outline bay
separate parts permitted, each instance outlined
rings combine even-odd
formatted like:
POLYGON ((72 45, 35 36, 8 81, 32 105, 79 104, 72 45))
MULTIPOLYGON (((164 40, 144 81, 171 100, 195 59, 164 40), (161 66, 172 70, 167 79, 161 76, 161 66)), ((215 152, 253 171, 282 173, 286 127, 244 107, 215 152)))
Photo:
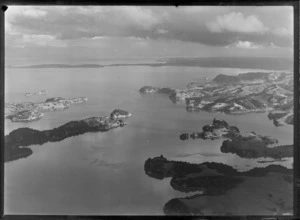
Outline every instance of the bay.
MULTIPOLYGON (((131 112, 133 116, 128 120, 129 124, 123 128, 114 129, 104 133, 90 133, 66 139, 57 143, 47 143, 41 146, 31 146, 34 153, 27 158, 14 161, 5 164, 5 202, 4 206, 5 214, 62 214, 95 215, 126 214, 161 215, 164 204, 173 198, 187 196, 170 188, 170 178, 161 181, 148 177, 144 171, 144 163, 147 158, 162 155, 169 159, 187 161, 199 163, 209 161, 220 162, 230 165, 239 170, 246 170, 256 167, 261 167, 269 165, 268 163, 258 163, 262 158, 254 160, 250 159, 244 159, 232 154, 224 154, 219 151, 223 140, 200 140, 180 141, 179 135, 184 132, 200 131, 203 125, 208 124, 215 118, 226 120, 229 124, 237 126, 242 131, 254 131, 259 134, 273 137, 278 139, 280 144, 293 144, 293 126, 275 127, 267 117, 266 113, 232 116, 218 113, 196 112, 192 113, 186 112, 184 104, 174 104, 164 95, 153 95, 147 96, 141 95, 138 91, 141 87, 147 85, 165 87, 184 88, 189 82, 202 80, 206 77, 212 79, 219 74, 228 74, 232 75, 256 70, 222 68, 176 67, 164 66, 160 67, 142 66, 107 66, 103 68, 91 69, 20 69, 12 68, 6 69, 5 82, 5 102, 43 101, 47 98, 58 96, 68 98, 83 96, 88 97, 88 102, 71 106, 67 111, 47 112, 41 120, 29 123, 15 123, 5 120, 5 134, 20 127, 28 127, 40 130, 51 129, 73 120, 78 120, 89 117, 109 115, 112 110, 118 108, 131 112), (25 92, 37 91, 44 88, 48 92, 46 96, 24 97, 25 92)), ((292 159, 272 163, 292 168, 292 159)))

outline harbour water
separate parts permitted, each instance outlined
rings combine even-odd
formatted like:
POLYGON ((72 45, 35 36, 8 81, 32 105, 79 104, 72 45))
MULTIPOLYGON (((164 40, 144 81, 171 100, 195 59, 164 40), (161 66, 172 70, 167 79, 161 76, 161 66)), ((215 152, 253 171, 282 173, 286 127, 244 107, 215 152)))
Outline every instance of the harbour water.
MULTIPOLYGON (((186 197, 185 193, 177 192, 170 187, 170 178, 159 181, 144 174, 144 163, 147 158, 162 155, 169 159, 186 161, 198 163, 209 161, 219 162, 230 165, 239 170, 246 170, 271 164, 256 162, 267 158, 249 159, 244 159, 232 154, 224 154, 219 150, 223 140, 198 140, 181 141, 178 136, 184 132, 201 131, 203 125, 212 123, 213 118, 224 119, 231 125, 237 126, 241 131, 254 131, 259 134, 273 137, 278 139, 280 144, 293 144, 293 126, 275 127, 267 117, 267 113, 233 116, 217 113, 198 112, 190 113, 186 111, 184 104, 174 104, 164 95, 141 95, 137 90, 146 85, 163 87, 184 88, 189 82, 205 80, 204 78, 212 79, 219 74, 235 74, 257 70, 218 68, 186 67, 177 67, 163 66, 159 67, 143 66, 108 66, 103 68, 39 69, 24 69, 10 68, 6 69, 5 82, 5 102, 43 101, 47 98, 54 97, 60 97, 71 98, 81 96, 89 97, 87 103, 72 105, 67 111, 47 112, 41 120, 28 123, 15 123, 5 120, 5 130, 6 134, 19 127, 29 127, 40 130, 51 129, 73 120, 78 120, 89 117, 109 115, 112 110, 118 108, 131 112, 134 116, 128 119, 128 125, 122 128, 114 129, 104 133, 90 133, 66 139, 60 142, 31 146, 33 154, 27 158, 5 163, 4 210, 6 214, 87 214, 91 215, 128 214, 159 215, 163 214, 163 205, 171 199, 177 197, 186 197), (47 90, 47 95, 25 97, 24 93, 37 91, 42 89, 47 90)), ((292 168, 292 158, 272 163, 292 168)))

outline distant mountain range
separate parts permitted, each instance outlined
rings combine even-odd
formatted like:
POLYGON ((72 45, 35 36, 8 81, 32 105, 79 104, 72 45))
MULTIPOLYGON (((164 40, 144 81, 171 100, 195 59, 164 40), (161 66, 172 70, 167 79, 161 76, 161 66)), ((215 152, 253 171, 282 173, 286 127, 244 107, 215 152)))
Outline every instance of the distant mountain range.
POLYGON ((99 68, 107 66, 159 66, 197 66, 204 67, 227 68, 255 69, 276 70, 293 70, 293 58, 263 57, 205 57, 203 58, 161 58, 152 63, 125 63, 103 64, 82 64, 78 65, 56 64, 43 64, 39 65, 19 66, 8 66, 14 68, 99 68))

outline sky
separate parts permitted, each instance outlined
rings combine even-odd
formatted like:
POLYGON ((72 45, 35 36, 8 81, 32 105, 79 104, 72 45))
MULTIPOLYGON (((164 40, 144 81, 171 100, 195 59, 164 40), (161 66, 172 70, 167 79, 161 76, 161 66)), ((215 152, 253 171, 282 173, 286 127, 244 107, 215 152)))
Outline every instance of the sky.
POLYGON ((45 63, 68 63, 72 62, 95 63, 100 59, 119 58, 117 59, 132 58, 167 57, 250 57, 293 57, 293 8, 289 6, 182 6, 178 7, 164 6, 55 6, 10 6, 5 13, 5 60, 8 65, 45 63))

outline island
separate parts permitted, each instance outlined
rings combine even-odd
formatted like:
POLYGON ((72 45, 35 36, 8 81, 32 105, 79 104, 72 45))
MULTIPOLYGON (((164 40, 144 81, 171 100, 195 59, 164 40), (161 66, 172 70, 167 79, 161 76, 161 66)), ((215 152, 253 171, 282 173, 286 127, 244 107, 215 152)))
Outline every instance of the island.
POLYGON ((5 114, 6 118, 11 120, 13 122, 30 122, 38 120, 43 117, 45 112, 53 111, 64 110, 68 109, 72 104, 82 103, 88 101, 87 97, 79 97, 68 99, 67 99, 60 97, 54 97, 52 98, 48 98, 45 102, 35 103, 31 102, 13 103, 6 103, 5 106, 5 114))
POLYGON ((132 116, 132 114, 126 111, 119 109, 115 109, 110 115, 111 118, 114 119, 120 119, 127 118, 132 116))
POLYGON ((220 149, 222 153, 233 153, 243 158, 250 158, 269 157, 277 160, 286 157, 293 157, 293 145, 285 145, 275 146, 278 142, 278 140, 270 137, 257 134, 254 131, 250 132, 240 133, 239 129, 235 126, 231 126, 224 120, 219 120, 214 118, 212 124, 203 126, 202 132, 184 133, 179 136, 180 140, 196 139, 200 138, 206 140, 208 139, 211 140, 223 138, 227 140, 224 140, 220 149))
POLYGON ((43 95, 46 95, 47 93, 47 91, 45 90, 40 90, 36 92, 26 92, 25 95, 26 96, 43 95))
POLYGON ((49 130, 45 130, 41 131, 25 127, 26 128, 19 128, 9 133, 5 138, 4 152, 5 156, 5 162, 11 161, 30 156, 34 152, 27 146, 34 145, 41 145, 48 142, 58 142, 70 137, 83 134, 87 132, 105 132, 111 129, 115 128, 122 127, 127 124, 123 119, 131 116, 133 114, 123 110, 117 109, 112 112, 110 116, 98 117, 92 117, 81 120, 76 121, 72 121, 65 124, 56 128, 49 130), (118 118, 122 114, 122 119, 118 118))
POLYGON ((142 87, 139 91, 140 93, 145 94, 151 94, 158 93, 162 94, 171 95, 175 92, 176 92, 176 90, 171 88, 161 88, 149 86, 146 86, 142 87))
POLYGON ((272 165, 262 168, 254 168, 250 170, 241 172, 236 170, 230 166, 220 163, 208 162, 197 164, 179 161, 169 161, 162 154, 161 156, 147 159, 144 166, 145 174, 153 178, 160 179, 171 177, 170 185, 173 189, 183 192, 195 192, 195 195, 184 198, 175 198, 166 203, 163 209, 164 213, 170 215, 226 215, 233 213, 242 215, 249 213, 249 207, 258 209, 261 214, 279 214, 292 212, 293 203, 292 199, 293 177, 293 170, 279 165, 272 165), (266 208, 263 204, 268 204, 266 208))
POLYGON ((224 120, 219 120, 215 118, 214 118, 212 124, 203 126, 202 128, 202 132, 194 132, 190 134, 188 133, 183 133, 178 137, 182 140, 188 140, 189 138, 194 139, 200 139, 198 138, 205 139, 211 139, 209 140, 219 139, 223 137, 225 138, 228 137, 228 138, 240 135, 240 133, 239 129, 235 126, 229 126, 227 122, 224 120))
MULTIPOLYGON (((282 119, 276 118, 275 125, 284 124, 293 124, 294 117, 293 110, 294 101, 293 100, 293 74, 286 72, 249 72, 236 75, 227 75, 221 74, 217 76, 210 82, 192 82, 188 84, 187 88, 183 89, 165 88, 159 88, 151 86, 144 86, 138 91, 142 94, 152 94, 159 93, 166 94, 173 103, 184 102, 188 112, 196 111, 219 112, 227 114, 245 114, 255 112, 263 112, 280 111, 285 114, 282 119)), ((275 119, 271 115, 272 120, 275 119)))

